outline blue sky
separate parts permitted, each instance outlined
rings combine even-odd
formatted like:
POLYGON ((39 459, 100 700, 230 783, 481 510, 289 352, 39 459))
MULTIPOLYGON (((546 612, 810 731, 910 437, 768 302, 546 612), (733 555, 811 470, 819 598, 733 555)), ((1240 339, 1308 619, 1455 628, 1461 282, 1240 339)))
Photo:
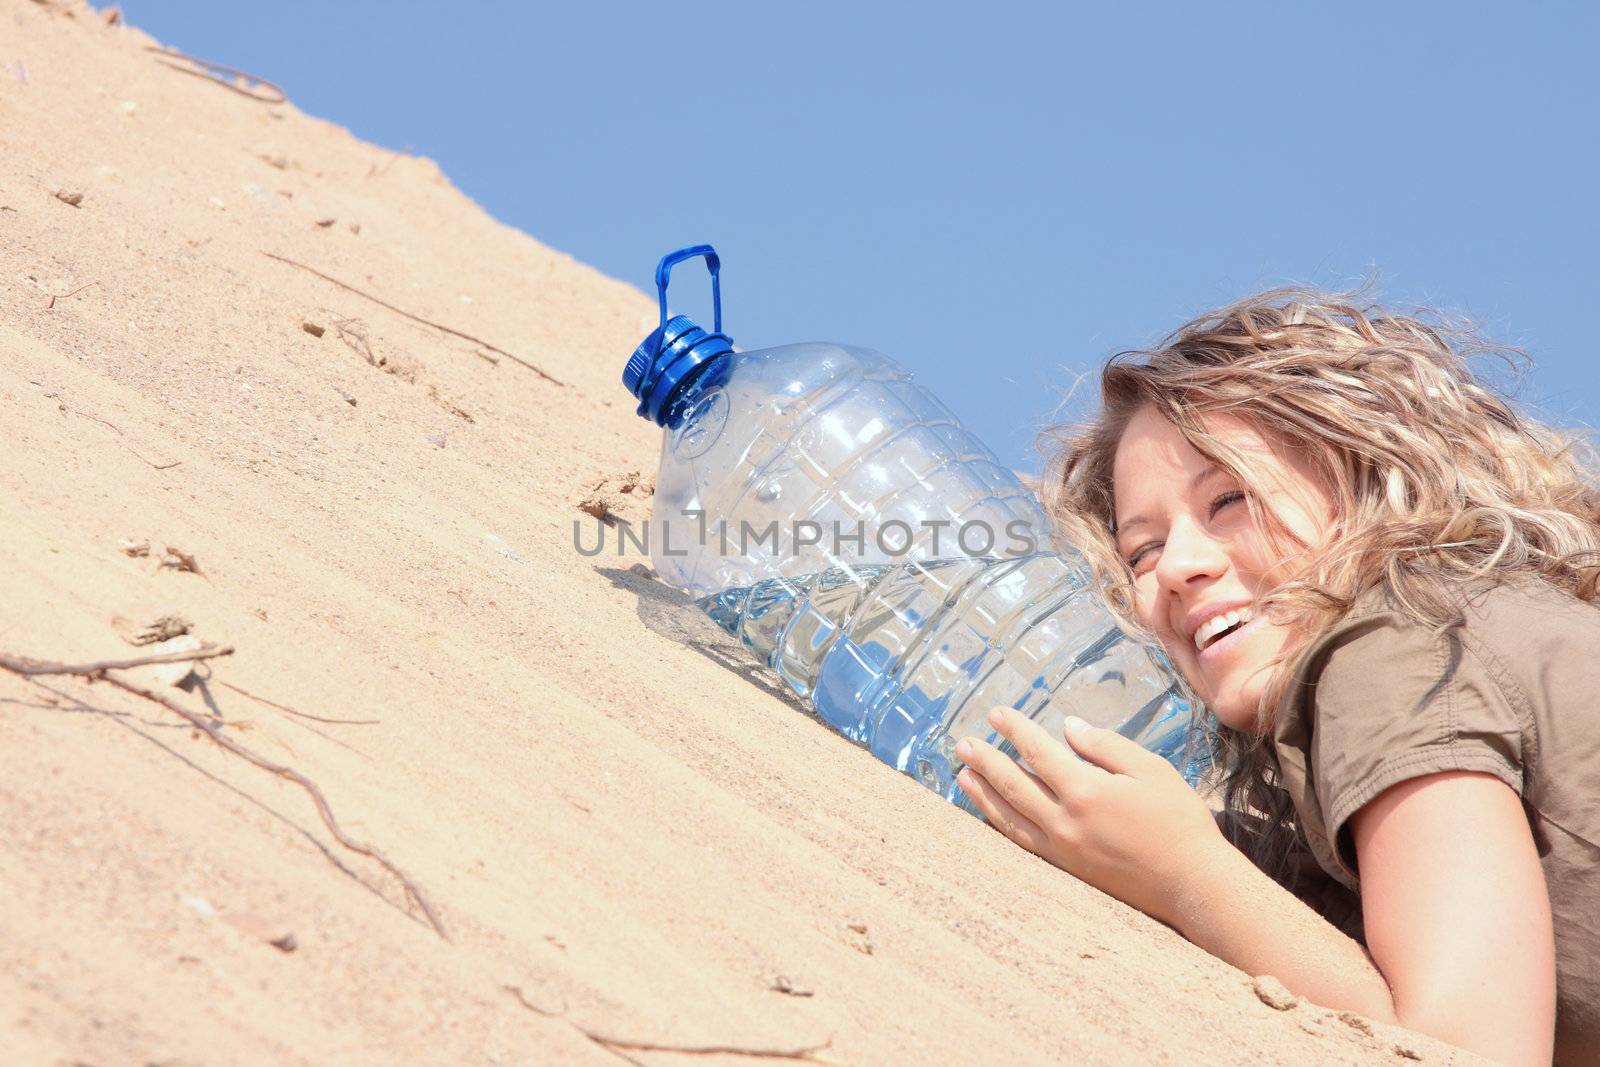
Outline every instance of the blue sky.
MULTIPOLYGON (((1434 305, 1478 318, 1494 338, 1528 348, 1537 368, 1520 393, 1526 405, 1559 424, 1600 424, 1596 342, 1582 315, 1597 302, 1592 257, 1600 243, 1600 65, 1593 60, 1600 22, 1594 5, 1212 3, 1208 4, 536 4, 371 2, 243 4, 168 0, 124 0, 126 17, 167 44, 274 80, 303 108, 380 144, 428 155, 495 217, 644 289, 662 252, 708 240, 723 254, 726 331, 745 349, 818 338, 874 347, 899 358, 1014 466, 1036 469, 1033 440, 1072 380, 1118 349, 1148 345, 1196 313, 1267 286, 1297 281, 1341 288, 1373 276, 1388 303, 1434 305)), ((674 309, 710 317, 702 273, 677 274, 674 309)), ((621 369, 628 351, 595 353, 621 369)))

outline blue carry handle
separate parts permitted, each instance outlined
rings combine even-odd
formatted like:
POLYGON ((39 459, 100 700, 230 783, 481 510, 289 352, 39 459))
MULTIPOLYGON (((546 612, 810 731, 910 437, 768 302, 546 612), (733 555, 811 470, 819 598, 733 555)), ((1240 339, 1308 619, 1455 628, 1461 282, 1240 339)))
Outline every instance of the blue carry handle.
POLYGON ((714 307, 714 333, 721 334, 720 283, 720 259, 711 245, 705 244, 684 248, 668 254, 660 262, 656 270, 656 283, 658 287, 660 314, 660 326, 664 333, 668 319, 666 294, 672 267, 683 261, 702 256, 706 259, 708 269, 711 276, 714 307))
POLYGON ((682 415, 681 402, 692 385, 698 383, 701 389, 716 384, 727 372, 727 362, 733 351, 732 341, 721 332, 720 260, 713 247, 707 244, 683 248, 663 257, 656 268, 661 324, 637 346, 623 370, 622 384, 641 402, 636 413, 669 429, 677 426, 682 415), (709 334, 684 315, 668 318, 667 291, 672 267, 685 260, 704 256, 711 276, 714 307, 714 332, 709 334))

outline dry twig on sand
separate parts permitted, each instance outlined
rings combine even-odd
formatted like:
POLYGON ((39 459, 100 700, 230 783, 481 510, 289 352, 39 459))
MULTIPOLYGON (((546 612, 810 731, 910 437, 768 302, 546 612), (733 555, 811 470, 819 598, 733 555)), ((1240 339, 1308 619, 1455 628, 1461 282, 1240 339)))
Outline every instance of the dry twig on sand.
POLYGON ((589 1040, 629 1063, 640 1064, 639 1060, 625 1054, 629 1052, 658 1052, 685 1055, 717 1055, 838 1065, 840 1061, 820 1055, 832 1042, 793 1048, 772 1048, 725 1045, 690 1045, 664 1044, 620 1038, 596 1032, 573 1021, 563 1013, 549 1011, 531 1002, 520 987, 508 984, 503 987, 526 1009, 538 1015, 563 1022, 589 1040))
POLYGON ((380 852, 371 846, 350 838, 340 826, 319 786, 297 771, 262 756, 223 733, 221 722, 186 708, 173 699, 106 672, 159 663, 212 658, 232 654, 231 646, 80 664, 65 664, 0 653, 0 668, 25 677, 49 675, 75 675, 94 681, 103 681, 123 690, 159 704, 176 714, 228 752, 269 773, 293 782, 310 796, 324 825, 337 842, 349 850, 369 857, 398 879, 410 899, 421 911, 440 938, 450 939, 433 908, 416 884, 380 852))
POLYGON ((256 695, 240 687, 221 680, 219 684, 241 695, 295 717, 326 724, 345 725, 378 725, 382 720, 370 719, 355 720, 324 717, 302 712, 290 707, 256 695))
POLYGON ((165 555, 171 559, 164 558, 160 566, 188 573, 192 573, 210 581, 209 577, 200 568, 194 555, 174 546, 167 545, 165 549, 165 555))
POLYGON ((383 370, 386 362, 380 360, 373 351, 363 323, 358 319, 335 316, 334 321, 335 329, 341 341, 350 349, 363 357, 368 364, 383 370))
POLYGON ((45 310, 49 310, 53 309, 57 300, 62 300, 67 299, 91 287, 99 284, 98 281, 92 281, 74 289, 69 292, 60 294, 49 294, 49 298, 45 310))
POLYGON ((208 659, 231 655, 235 650, 230 646, 203 646, 198 649, 154 654, 119 660, 105 660, 72 665, 0 653, 0 667, 26 677, 49 675, 74 675, 88 678, 92 681, 106 680, 105 671, 128 669, 141 666, 208 659))
MULTIPOLYGON (((100 424, 112 430, 120 437, 127 438, 122 429, 109 421, 87 412, 69 409, 58 393, 45 393, 46 398, 57 399, 59 411, 72 413, 100 424)), ((123 445, 132 454, 147 465, 157 470, 168 470, 181 465, 183 461, 179 460, 163 463, 159 463, 143 455, 124 440, 123 445)))
POLYGON ((171 69, 204 79, 258 102, 273 104, 285 103, 287 96, 282 88, 259 76, 186 54, 178 50, 147 45, 145 51, 156 53, 158 61, 171 69), (233 75, 232 81, 221 78, 222 74, 233 75), (193 64, 186 67, 183 63, 193 64))
POLYGON ((567 385, 525 359, 474 336, 411 313, 369 293, 341 281, 302 263, 262 249, 264 256, 310 273, 340 288, 371 301, 414 322, 479 345, 514 361, 554 384, 561 386, 567 385))

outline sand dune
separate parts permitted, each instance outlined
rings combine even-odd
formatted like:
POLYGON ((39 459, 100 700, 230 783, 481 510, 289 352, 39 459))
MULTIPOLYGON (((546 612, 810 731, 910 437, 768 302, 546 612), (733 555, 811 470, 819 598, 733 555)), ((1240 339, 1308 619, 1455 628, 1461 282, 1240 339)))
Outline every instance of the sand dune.
MULTIPOLYGON (((617 374, 655 315, 653 300, 494 220, 451 185, 434 162, 365 145, 335 125, 170 68, 143 33, 82 5, 0 1, 0 653, 71 662, 138 656, 148 626, 235 648, 184 690, 130 670, 249 750, 319 783, 346 834, 379 849, 427 895, 449 939, 435 932, 394 874, 334 840, 304 791, 230 753, 167 709, 103 682, 0 673, 0 1061, 10 1064, 686 1063, 692 1058, 643 1046, 773 1050, 839 1063, 1450 1062, 1447 1048, 1309 1006, 1275 1011, 1253 993, 1251 979, 1032 857, 810 720, 668 589, 629 569, 636 557, 582 557, 571 547, 580 504, 601 480, 656 467, 657 432, 634 416, 617 374)), ((705 1052, 691 1061, 752 1062, 744 1054, 705 1052)), ((613 506, 648 506, 612 482, 613 506)))

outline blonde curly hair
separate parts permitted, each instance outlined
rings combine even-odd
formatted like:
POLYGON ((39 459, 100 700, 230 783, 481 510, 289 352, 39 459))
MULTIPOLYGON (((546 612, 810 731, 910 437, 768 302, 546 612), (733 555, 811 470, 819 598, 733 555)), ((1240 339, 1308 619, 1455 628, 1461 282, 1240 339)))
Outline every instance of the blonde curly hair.
POLYGON ((1448 626, 1459 616, 1457 588, 1463 580, 1533 576, 1588 602, 1600 595, 1600 488, 1592 449, 1582 434, 1563 434, 1524 416, 1468 365, 1477 357, 1498 357, 1520 371, 1527 357, 1433 313, 1395 314, 1362 302, 1362 295, 1279 288, 1243 300, 1190 321, 1151 350, 1119 352, 1100 373, 1101 411, 1094 423, 1048 428, 1039 442, 1049 462, 1039 493, 1063 540, 1083 552, 1125 624, 1135 632, 1129 570, 1115 547, 1112 468, 1120 436, 1137 410, 1152 404, 1205 456, 1247 485, 1260 484, 1247 459, 1207 433, 1206 416, 1228 412, 1308 458, 1335 502, 1335 526, 1316 551, 1294 541, 1254 498, 1247 501, 1255 520, 1296 574, 1261 600, 1291 630, 1290 646, 1271 668, 1253 731, 1233 731, 1212 721, 1214 766, 1227 808, 1265 815, 1269 830, 1248 849, 1273 874, 1284 870, 1295 841, 1292 807, 1277 782, 1276 757, 1265 739, 1300 650, 1349 611, 1357 596, 1381 584, 1408 615, 1430 626, 1448 626))

